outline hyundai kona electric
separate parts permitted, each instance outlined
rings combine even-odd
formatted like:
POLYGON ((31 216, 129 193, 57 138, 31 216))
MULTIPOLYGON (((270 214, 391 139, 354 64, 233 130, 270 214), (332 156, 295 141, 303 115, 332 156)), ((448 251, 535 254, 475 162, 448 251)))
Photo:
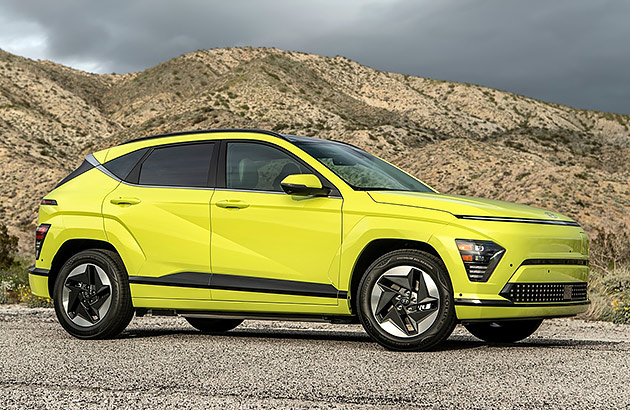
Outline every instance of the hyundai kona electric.
POLYGON ((361 323, 373 340, 392 350, 427 350, 446 340, 457 323, 462 323, 472 334, 488 342, 514 342, 530 336, 545 318, 577 315, 587 309, 588 237, 575 221, 558 213, 500 201, 442 194, 398 168, 354 146, 342 142, 280 134, 259 130, 208 130, 145 137, 88 155, 80 166, 65 178, 41 201, 36 238, 36 261, 28 276, 34 295, 52 298, 60 325, 71 335, 85 339, 114 337, 124 330, 134 315, 180 315, 201 332, 222 333, 237 327, 244 319, 317 320, 338 323, 361 323))

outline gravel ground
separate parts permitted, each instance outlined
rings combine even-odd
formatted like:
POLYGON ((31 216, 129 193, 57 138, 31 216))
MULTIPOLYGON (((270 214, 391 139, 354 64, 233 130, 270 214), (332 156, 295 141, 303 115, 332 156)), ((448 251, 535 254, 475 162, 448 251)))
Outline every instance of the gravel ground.
POLYGON ((57 323, 52 310, 0 305, 0 409, 53 408, 348 408, 562 408, 630 408, 630 326, 562 319, 546 321, 533 337, 512 345, 490 346, 470 336, 460 326, 439 351, 412 353, 389 352, 371 342, 360 326, 293 322, 246 321, 240 327, 224 336, 210 336, 197 333, 181 318, 137 317, 119 340, 81 341, 68 336, 57 323))

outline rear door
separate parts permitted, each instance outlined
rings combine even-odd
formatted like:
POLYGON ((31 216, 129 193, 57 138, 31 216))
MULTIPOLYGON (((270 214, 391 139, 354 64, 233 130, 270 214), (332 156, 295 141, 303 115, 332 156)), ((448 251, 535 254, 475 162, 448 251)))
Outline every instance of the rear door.
POLYGON ((214 142, 197 142, 167 145, 151 148, 120 185, 105 198, 103 208, 107 235, 118 235, 117 241, 130 247, 139 246, 144 256, 144 262, 129 272, 132 296, 136 298, 169 299, 210 299, 209 283, 210 277, 210 232, 209 205, 213 194, 214 177, 213 157, 217 155, 214 142))

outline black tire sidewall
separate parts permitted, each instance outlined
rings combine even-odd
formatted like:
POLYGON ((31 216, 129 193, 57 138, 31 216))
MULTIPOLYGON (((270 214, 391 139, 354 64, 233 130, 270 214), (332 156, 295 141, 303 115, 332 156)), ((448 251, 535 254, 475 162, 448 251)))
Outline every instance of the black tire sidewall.
POLYGON ((57 276, 54 287, 54 306, 57 317, 63 328, 70 334, 78 338, 89 339, 95 339, 113 336, 120 324, 121 320, 128 320, 129 313, 130 297, 128 282, 122 280, 127 277, 123 266, 107 253, 97 250, 87 250, 78 253, 67 260, 57 276), (86 263, 93 264, 101 268, 109 278, 111 285, 111 302, 110 307, 104 318, 95 325, 87 327, 78 326, 69 318, 62 305, 62 290, 68 276, 76 267, 86 263))
POLYGON ((366 271, 359 285, 356 307, 360 320, 366 332, 380 344, 385 347, 392 350, 428 350, 448 337, 454 328, 455 322, 454 301, 452 287, 447 271, 440 259, 430 254, 415 250, 401 250, 388 253, 377 259, 366 271), (382 329, 371 312, 370 301, 372 290, 380 276, 389 269, 404 265, 414 266, 427 273, 436 283, 440 295, 439 314, 429 329, 420 335, 409 338, 404 338, 391 335, 382 329))
POLYGON ((464 327, 475 337, 489 343, 514 343, 524 339, 536 332, 542 323, 543 319, 533 319, 529 320, 518 320, 498 321, 464 324, 464 327), (500 326, 492 326, 496 324, 500 326))
POLYGON ((218 334, 227 332, 234 329, 241 324, 245 320, 241 319, 224 319, 214 318, 192 317, 185 317, 188 323, 196 329, 204 333, 214 334, 218 334))

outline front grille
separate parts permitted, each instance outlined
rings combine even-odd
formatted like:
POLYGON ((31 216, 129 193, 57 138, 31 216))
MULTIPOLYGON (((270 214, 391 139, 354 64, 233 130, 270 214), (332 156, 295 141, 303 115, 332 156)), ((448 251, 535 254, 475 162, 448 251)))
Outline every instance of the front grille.
POLYGON ((576 283, 508 283, 499 294, 515 303, 559 302, 583 301, 587 300, 587 282, 580 282, 576 283))

